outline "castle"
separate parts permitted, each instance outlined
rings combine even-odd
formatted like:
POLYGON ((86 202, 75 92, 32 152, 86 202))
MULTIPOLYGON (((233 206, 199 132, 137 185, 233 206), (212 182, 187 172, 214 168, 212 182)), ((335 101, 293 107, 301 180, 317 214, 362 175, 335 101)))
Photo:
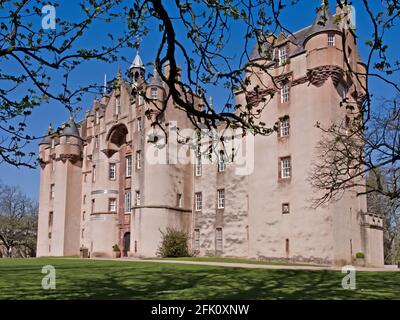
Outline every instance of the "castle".
MULTIPOLYGON (((37 256, 66 256, 79 254, 81 248, 87 248, 91 257, 100 256, 111 257, 113 245, 118 244, 124 256, 155 257, 161 238, 161 232, 169 227, 186 231, 191 235, 190 248, 200 256, 212 256, 301 261, 332 264, 351 264, 357 252, 364 252, 366 264, 372 266, 383 266, 383 244, 382 219, 367 211, 366 198, 348 190, 340 200, 314 209, 309 206, 315 193, 308 180, 310 168, 316 156, 316 147, 323 133, 314 125, 318 122, 327 126, 346 117, 346 109, 339 106, 344 96, 356 104, 359 98, 353 92, 362 92, 359 83, 345 73, 349 66, 344 62, 345 51, 352 70, 365 71, 365 65, 358 56, 354 29, 336 23, 327 6, 322 6, 313 24, 288 36, 283 34, 266 41, 263 48, 255 47, 250 60, 269 66, 270 76, 255 69, 248 74, 250 80, 249 91, 236 93, 237 103, 257 105, 268 103, 261 116, 261 120, 271 127, 280 118, 278 132, 269 136, 256 136, 249 143, 252 147, 251 170, 246 174, 238 174, 237 167, 222 150, 216 150, 220 156, 215 162, 190 149, 195 162, 169 161, 162 163, 148 160, 149 148, 154 148, 149 132, 153 132, 146 114, 152 103, 163 108, 168 90, 157 72, 146 82, 144 65, 138 53, 129 70, 130 80, 123 80, 120 71, 114 89, 95 102, 79 124, 71 118, 60 133, 50 130, 39 146, 41 164, 39 221, 37 256), (272 59, 265 56, 263 50, 274 44, 272 59), (275 91, 272 98, 266 102, 263 96, 275 91), (257 87, 263 89, 247 94, 257 87)), ((163 122, 171 128, 194 128, 187 116, 169 99, 163 122)), ((168 139, 168 153, 180 148, 178 139, 168 139)), ((203 105, 199 98, 192 102, 200 109, 203 105)), ((338 7, 336 16, 344 14, 338 7)), ((170 69, 165 66, 165 75, 170 69)))

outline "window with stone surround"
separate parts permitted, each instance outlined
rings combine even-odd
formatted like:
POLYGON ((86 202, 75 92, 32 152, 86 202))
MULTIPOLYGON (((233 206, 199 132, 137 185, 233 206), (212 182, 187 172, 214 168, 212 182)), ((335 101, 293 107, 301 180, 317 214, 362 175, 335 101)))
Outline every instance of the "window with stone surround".
POLYGON ((289 214, 290 212, 290 207, 289 203, 283 203, 282 206, 282 214, 289 214))
POLYGON ((279 126, 279 136, 281 137, 285 137, 289 136, 290 130, 290 124, 289 117, 287 116, 280 119, 279 126))
POLYGON ((108 211, 111 212, 116 212, 117 208, 117 200, 114 198, 109 198, 109 202, 108 211))
POLYGON ((195 251, 199 251, 200 249, 200 230, 198 229, 194 229, 194 249, 195 251))
POLYGON ((92 199, 91 202, 91 213, 94 213, 95 209, 95 199, 92 199))
POLYGON ((196 194, 195 192, 195 210, 197 211, 201 211, 202 209, 202 194, 201 192, 197 192, 196 194))
POLYGON ((141 169, 141 151, 137 151, 136 154, 136 167, 137 169, 141 169))
POLYGON ((218 172, 224 172, 226 167, 225 162, 225 155, 223 150, 222 149, 219 153, 218 164, 218 172))
POLYGON ((137 120, 137 131, 140 132, 142 131, 142 120, 140 116, 137 120))
POLYGON ((223 248, 223 237, 222 228, 216 228, 216 251, 221 252, 222 252, 223 248))
POLYGON ((132 208, 131 201, 131 191, 129 190, 130 191, 126 191, 125 196, 125 212, 131 212, 131 206, 132 208))
POLYGON ((195 175, 198 177, 202 176, 202 162, 201 155, 197 156, 195 168, 195 175))
POLYGON ((177 195, 177 202, 176 204, 178 208, 181 208, 182 206, 182 195, 183 194, 179 193, 177 195))
POLYGON ((119 96, 115 98, 115 114, 118 115, 120 114, 121 108, 120 98, 119 96))
POLYGON ((151 99, 156 100, 157 100, 158 96, 158 92, 157 88, 151 88, 151 99))
POLYGON ((286 103, 288 102, 290 97, 290 93, 289 84, 287 82, 283 82, 281 85, 281 91, 280 89, 281 97, 281 103, 286 103))
POLYGON ((132 173, 132 155, 130 155, 126 157, 126 177, 131 177, 132 173))
POLYGON ((93 165, 92 170, 92 182, 95 182, 96 180, 96 167, 97 166, 93 165))
POLYGON ((287 56, 288 58, 287 51, 287 46, 285 45, 283 46, 278 49, 279 55, 279 65, 282 65, 286 63, 287 61, 287 56))
POLYGON ((141 204, 141 196, 140 191, 136 191, 136 206, 140 206, 141 204))
POLYGON ((224 209, 225 207, 225 191, 224 189, 221 189, 217 190, 217 197, 218 201, 217 205, 218 209, 224 209))
POLYGON ((50 187, 50 199, 54 199, 55 193, 55 184, 51 184, 50 187))
POLYGON ((112 180, 116 180, 116 164, 114 163, 110 163, 109 166, 109 179, 112 180))
POLYGON ((287 179, 291 177, 291 157, 282 157, 284 158, 280 158, 280 178, 283 179, 287 179))
POLYGON ((335 46, 335 35, 333 33, 329 33, 328 36, 328 46, 331 47, 335 46))

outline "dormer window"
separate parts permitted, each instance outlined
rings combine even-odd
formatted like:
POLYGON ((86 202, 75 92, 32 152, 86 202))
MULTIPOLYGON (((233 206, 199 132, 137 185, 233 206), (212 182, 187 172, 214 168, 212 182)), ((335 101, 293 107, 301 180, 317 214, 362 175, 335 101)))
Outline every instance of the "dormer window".
POLYGON ((287 47, 285 46, 283 46, 278 49, 279 51, 279 65, 282 65, 286 63, 287 61, 287 47))
POLYGON ((151 99, 156 100, 158 96, 158 92, 157 88, 151 88, 151 99))
POLYGON ((328 47, 332 47, 335 46, 335 37, 333 33, 329 33, 328 36, 328 47))
POLYGON ((121 109, 120 101, 120 97, 116 97, 115 102, 116 107, 115 110, 116 115, 119 115, 120 113, 120 107, 121 109))

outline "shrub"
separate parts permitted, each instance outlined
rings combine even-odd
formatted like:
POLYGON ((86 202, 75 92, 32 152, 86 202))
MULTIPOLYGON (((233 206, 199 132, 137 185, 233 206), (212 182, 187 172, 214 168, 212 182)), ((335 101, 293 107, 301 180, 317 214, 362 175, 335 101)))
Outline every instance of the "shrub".
POLYGON ((162 235, 162 240, 157 253, 160 256, 164 258, 169 257, 185 257, 189 256, 188 247, 188 243, 189 237, 186 232, 177 230, 172 228, 167 228, 165 232, 160 231, 162 235))
POLYGON ((356 258, 361 259, 365 258, 365 256, 363 252, 357 252, 356 254, 356 258))
POLYGON ((116 243, 115 246, 114 244, 112 248, 114 252, 116 252, 120 251, 120 249, 118 245, 116 243))

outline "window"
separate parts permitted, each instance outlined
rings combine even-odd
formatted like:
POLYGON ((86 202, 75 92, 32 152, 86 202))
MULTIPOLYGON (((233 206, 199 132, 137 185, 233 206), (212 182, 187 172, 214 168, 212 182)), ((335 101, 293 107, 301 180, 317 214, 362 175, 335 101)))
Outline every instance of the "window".
POLYGON ((182 194, 178 193, 177 196, 177 204, 176 204, 178 208, 181 208, 182 206, 182 194))
POLYGON ((151 99, 152 99, 156 100, 158 96, 158 93, 157 88, 151 88, 151 99))
POLYGON ((132 208, 131 201, 131 191, 126 191, 125 196, 125 212, 131 212, 131 206, 132 208))
POLYGON ((279 136, 282 137, 290 136, 289 135, 289 129, 290 125, 289 121, 289 117, 284 117, 286 118, 281 119, 280 124, 279 136))
POLYGON ((140 93, 138 96, 138 103, 139 107, 141 105, 143 105, 144 101, 143 97, 140 93))
POLYGON ((140 116, 137 120, 137 130, 138 132, 142 131, 142 121, 140 116))
POLYGON ((285 246, 286 256, 289 257, 290 253, 290 244, 289 239, 285 239, 285 246))
POLYGON ((141 168, 141 151, 137 151, 136 154, 136 168, 139 169, 141 168))
POLYGON ((132 173, 132 156, 130 155, 126 157, 126 177, 131 177, 132 173))
POLYGON ((82 220, 85 221, 86 217, 86 213, 84 210, 82 213, 82 220))
POLYGON ((114 163, 110 163, 109 166, 109 179, 112 180, 116 180, 116 164, 114 163))
POLYGON ((95 164, 92 168, 92 182, 95 182, 96 180, 96 168, 95 164))
POLYGON ((99 110, 96 110, 95 113, 95 123, 97 126, 100 122, 100 114, 99 110))
POLYGON ((282 83, 281 90, 281 103, 285 103, 289 101, 289 84, 287 83, 282 83))
POLYGON ((199 177, 202 175, 202 167, 201 156, 198 156, 196 161, 195 174, 198 178, 199 177))
POLYGON ((86 195, 83 195, 83 204, 87 203, 86 202, 86 195))
POLYGON ((94 213, 95 209, 95 199, 92 199, 91 204, 91 213, 94 213))
POLYGON ((115 198, 110 198, 109 200, 109 204, 108 208, 109 212, 116 212, 117 206, 117 202, 115 198))
POLYGON ((200 231, 199 229, 195 229, 194 232, 194 249, 195 251, 199 251, 200 247, 200 231))
POLYGON ((222 228, 216 228, 216 251, 222 251, 223 247, 223 244, 222 240, 223 242, 222 228))
POLYGON ((99 148, 99 136, 97 136, 99 135, 95 136, 94 143, 95 141, 95 145, 94 146, 96 149, 99 148))
POLYGON ((49 230, 49 232, 52 228, 53 224, 53 211, 49 212, 48 226, 49 230))
POLYGON ((141 202, 141 198, 140 191, 136 191, 136 205, 139 206, 140 206, 141 202))
POLYGON ((281 178, 283 179, 292 177, 291 176, 291 158, 289 157, 284 157, 286 158, 281 158, 280 163, 281 161, 281 168, 280 173, 281 171, 281 178))
POLYGON ((195 192, 195 210, 197 211, 201 211, 202 209, 202 194, 201 192, 197 192, 196 194, 195 192))
POLYGON ((84 234, 85 230, 86 229, 82 228, 81 235, 82 240, 84 238, 84 234))
POLYGON ((335 46, 335 37, 333 33, 329 33, 328 36, 328 46, 331 47, 335 46))
POLYGON ((225 193, 224 189, 219 189, 217 192, 218 203, 217 204, 218 209, 223 209, 225 206, 225 193))
POLYGON ((280 48, 279 49, 279 65, 282 65, 286 63, 287 61, 287 48, 288 47, 284 46, 280 48))
POLYGON ((87 174, 85 173, 83 177, 84 182, 87 182, 87 174))
POLYGON ((54 199, 55 194, 55 190, 53 189, 55 189, 55 185, 53 184, 51 184, 50 187, 50 199, 54 199))
POLYGON ((282 206, 282 214, 289 214, 290 212, 290 208, 289 203, 283 203, 282 206))
POLYGON ((115 102, 115 114, 118 115, 120 114, 121 105, 120 104, 120 97, 116 97, 115 102))
POLYGON ((224 151, 220 151, 219 155, 218 164, 218 172, 224 172, 225 170, 225 164, 224 151))

